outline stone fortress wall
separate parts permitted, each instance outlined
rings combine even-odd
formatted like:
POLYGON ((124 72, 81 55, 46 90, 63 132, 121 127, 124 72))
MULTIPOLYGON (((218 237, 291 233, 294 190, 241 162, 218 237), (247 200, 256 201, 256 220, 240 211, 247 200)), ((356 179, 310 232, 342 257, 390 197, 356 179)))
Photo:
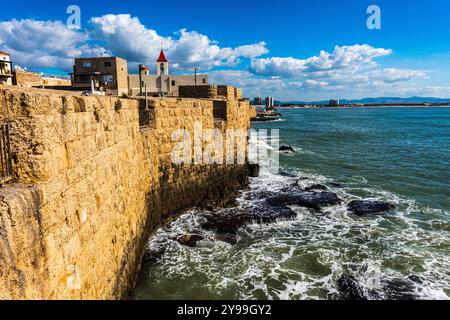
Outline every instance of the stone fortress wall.
MULTIPOLYGON (((151 98, 146 104, 144 100, 124 99, 109 97, 82 97, 71 93, 0 86, 0 123, 7 121, 11 123, 13 133, 11 139, 16 178, 15 183, 0 187, 0 299, 125 299, 133 285, 137 269, 149 237, 156 229, 187 208, 208 204, 216 205, 234 199, 236 192, 247 184, 248 168, 246 164, 237 165, 173 164, 170 155, 176 143, 172 141, 173 130, 184 128, 193 134, 195 122, 201 121, 203 129, 220 129, 224 134, 227 129, 248 129, 255 112, 243 98, 240 90, 223 86, 199 86, 195 88, 182 88, 185 99, 151 98)), ((201 142, 202 149, 206 148, 206 142, 201 142)))

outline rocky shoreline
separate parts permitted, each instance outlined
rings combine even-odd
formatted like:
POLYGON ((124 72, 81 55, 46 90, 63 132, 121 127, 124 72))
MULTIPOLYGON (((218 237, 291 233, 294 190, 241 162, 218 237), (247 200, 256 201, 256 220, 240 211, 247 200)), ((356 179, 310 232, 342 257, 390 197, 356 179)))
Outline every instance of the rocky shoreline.
MULTIPOLYGON (((371 200, 354 200, 346 203, 335 193, 329 191, 329 187, 338 188, 344 188, 344 185, 337 183, 331 183, 327 185, 312 183, 305 187, 308 178, 299 177, 292 185, 278 192, 266 192, 249 190, 245 198, 261 200, 258 206, 238 206, 235 198, 222 201, 207 202, 200 207, 202 223, 199 228, 184 234, 179 234, 171 239, 175 242, 194 249, 205 241, 204 231, 213 231, 216 235, 216 239, 233 246, 240 242, 239 231, 251 224, 269 224, 281 221, 288 221, 296 219, 297 214, 291 207, 303 207, 309 209, 312 214, 328 214, 325 208, 344 204, 348 210, 348 214, 356 219, 363 217, 371 217, 391 213, 395 208, 394 204, 371 200)), ((340 293, 340 300, 358 300, 379 299, 383 296, 389 299, 404 300, 418 299, 414 291, 414 284, 421 281, 420 277, 412 275, 405 279, 381 279, 383 286, 383 293, 365 290, 354 275, 343 274, 336 284, 340 293)), ((147 249, 144 255, 143 264, 149 267, 159 261, 172 244, 168 243, 162 243, 147 249)), ((249 169, 255 177, 259 170, 258 165, 249 169)))

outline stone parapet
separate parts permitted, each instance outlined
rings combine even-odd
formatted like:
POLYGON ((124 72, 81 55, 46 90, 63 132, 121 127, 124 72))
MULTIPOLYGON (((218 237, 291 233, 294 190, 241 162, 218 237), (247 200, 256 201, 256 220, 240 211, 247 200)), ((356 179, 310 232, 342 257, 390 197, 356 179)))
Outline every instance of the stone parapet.
POLYGON ((179 86, 179 94, 180 98, 186 98, 209 99, 217 99, 236 100, 238 101, 242 99, 242 93, 241 89, 235 88, 231 86, 219 85, 200 85, 196 86, 179 86))

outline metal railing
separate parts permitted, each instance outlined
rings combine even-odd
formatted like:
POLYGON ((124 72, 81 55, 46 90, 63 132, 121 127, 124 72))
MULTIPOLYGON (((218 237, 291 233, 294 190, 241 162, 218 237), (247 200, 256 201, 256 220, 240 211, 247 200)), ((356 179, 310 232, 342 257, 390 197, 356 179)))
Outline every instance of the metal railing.
POLYGON ((12 156, 11 152, 10 133, 11 129, 10 128, 10 124, 0 124, 0 185, 1 185, 13 179, 13 175, 12 156))

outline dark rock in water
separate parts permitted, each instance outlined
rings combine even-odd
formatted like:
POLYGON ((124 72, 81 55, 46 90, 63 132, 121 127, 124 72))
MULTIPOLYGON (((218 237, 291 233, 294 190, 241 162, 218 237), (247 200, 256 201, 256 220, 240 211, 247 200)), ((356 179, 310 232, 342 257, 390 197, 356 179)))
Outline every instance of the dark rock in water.
POLYGON ((182 245, 190 247, 196 247, 197 243, 202 240, 204 239, 204 237, 200 235, 194 234, 188 234, 184 235, 179 238, 178 237, 178 242, 182 245))
POLYGON ((424 281, 422 277, 415 275, 411 275, 407 277, 409 278, 408 279, 413 282, 419 284, 423 284, 424 281))
POLYGON ((217 237, 217 239, 223 242, 227 243, 231 245, 233 245, 237 244, 238 240, 238 239, 236 235, 228 234, 219 234, 217 237))
POLYGON ((304 189, 304 191, 315 191, 320 190, 324 191, 328 189, 326 186, 319 184, 315 184, 311 186, 304 189))
POLYGON ((391 211, 396 207, 391 204, 379 201, 357 200, 351 202, 348 206, 349 211, 358 216, 370 215, 374 214, 378 214, 386 212, 391 211))
POLYGON ((342 184, 333 182, 328 184, 332 187, 338 188, 342 188, 346 187, 342 184))
POLYGON ((256 222, 262 224, 268 224, 276 222, 280 220, 291 220, 297 218, 297 213, 287 207, 276 207, 278 208, 262 207, 264 208, 253 209, 250 213, 253 222, 256 222))
POLYGON ((303 206, 304 206, 315 209, 316 210, 320 210, 321 208, 338 205, 342 203, 341 199, 334 193, 328 192, 323 192, 319 193, 307 193, 302 202, 303 206))
POLYGON ((258 177, 260 172, 260 166, 257 164, 248 164, 248 169, 250 178, 251 177, 258 177))
POLYGON ((250 200, 260 200, 265 199, 276 196, 276 193, 272 191, 251 191, 253 192, 249 192, 245 198, 245 199, 250 200))
MULTIPOLYGON (((396 300, 415 300, 420 297, 415 292, 415 287, 414 282, 421 281, 420 277, 414 276, 409 276, 407 280, 398 278, 390 279, 384 279, 381 281, 382 287, 382 292, 370 292, 370 296, 375 299, 396 300)), ((368 299, 357 280, 352 276, 346 275, 344 274, 338 281, 339 290, 342 294, 342 298, 348 300, 366 300, 368 299)))
POLYGON ((282 145, 279 149, 280 152, 292 154, 297 152, 295 150, 294 148, 290 146, 282 145))
POLYGON ((223 213, 219 212, 220 213, 206 214, 205 217, 207 221, 201 226, 208 230, 216 230, 220 234, 236 234, 239 229, 240 228, 251 223, 252 221, 251 216, 240 213, 232 214, 223 213))
POLYGON ((339 290, 341 293, 342 299, 347 300, 367 300, 367 297, 365 295, 363 290, 358 282, 355 277, 344 274, 341 277, 338 281, 338 286, 339 290))
POLYGON ((302 196, 296 195, 289 195, 283 194, 285 195, 280 195, 267 199, 266 202, 269 205, 273 207, 282 207, 290 205, 294 205, 296 204, 303 199, 302 196))
POLYGON ((328 192, 323 192, 319 193, 313 192, 304 192, 304 193, 293 195, 281 195, 265 200, 269 205, 273 207, 279 207, 292 205, 296 205, 313 209, 317 210, 317 211, 324 207, 332 206, 341 204, 342 202, 336 194, 328 192))
POLYGON ((293 185, 290 186, 287 186, 282 188, 279 192, 275 193, 275 191, 272 195, 272 197, 274 197, 278 195, 276 194, 283 193, 291 193, 295 191, 302 191, 298 189, 299 188, 293 185))
POLYGON ((219 211, 221 212, 210 213, 205 215, 206 221, 202 226, 204 228, 208 230, 215 230, 220 234, 226 234, 233 235, 237 234, 238 230, 243 227, 252 223, 266 224, 275 222, 282 219, 286 220, 295 218, 298 215, 293 211, 286 207, 271 208, 265 207, 260 208, 250 208, 242 209, 236 212, 236 210, 229 212, 219 211))
POLYGON ((407 280, 395 278, 388 280, 382 280, 383 289, 388 300, 415 300, 419 298, 415 291, 415 286, 411 280, 407 280))
POLYGON ((296 182, 282 188, 276 193, 272 196, 275 196, 281 193, 282 194, 287 193, 285 194, 300 193, 305 191, 299 186, 300 185, 296 182))
POLYGON ((142 263, 146 265, 150 265, 156 263, 165 253, 168 247, 162 246, 161 247, 146 249, 143 256, 142 261, 142 263))

